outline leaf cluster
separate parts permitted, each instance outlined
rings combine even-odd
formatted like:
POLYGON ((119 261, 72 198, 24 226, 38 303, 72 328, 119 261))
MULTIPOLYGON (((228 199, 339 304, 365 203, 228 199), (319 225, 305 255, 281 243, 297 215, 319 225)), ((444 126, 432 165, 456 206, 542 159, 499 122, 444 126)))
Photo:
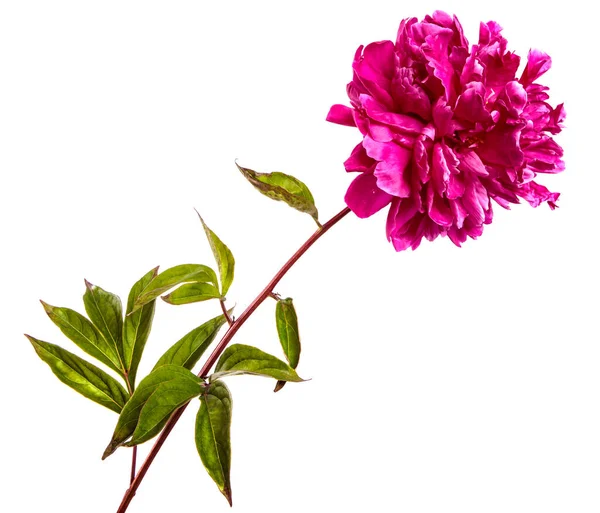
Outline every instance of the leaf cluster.
MULTIPOLYGON (((124 308, 119 296, 87 281, 83 301, 86 316, 70 308, 53 306, 42 301, 43 308, 50 319, 71 342, 93 359, 89 361, 57 345, 26 335, 38 355, 61 381, 85 397, 119 414, 112 437, 103 454, 103 459, 111 455, 121 446, 137 446, 158 435, 173 415, 180 414, 192 399, 199 398, 200 403, 196 418, 195 441, 200 458, 208 473, 231 505, 232 496, 230 479, 232 402, 231 394, 223 380, 236 375, 253 375, 276 379, 275 391, 280 390, 286 383, 303 381, 296 372, 301 349, 296 312, 291 298, 282 299, 276 295, 275 324, 286 362, 250 345, 235 344, 226 348, 218 360, 213 373, 205 379, 193 373, 193 369, 211 345, 226 322, 234 323, 231 317, 232 310, 226 310, 225 301, 234 279, 235 261, 231 251, 198 215, 216 262, 218 273, 204 264, 181 264, 160 272, 158 267, 146 272, 131 288, 124 308), (216 299, 220 302, 223 313, 196 327, 170 346, 158 360, 149 374, 136 384, 137 373, 152 326, 158 297, 172 305, 181 305, 216 299)), ((320 225, 313 197, 306 185, 294 177, 281 173, 260 173, 238 166, 239 170, 254 187, 269 198, 284 202, 295 209, 308 214, 320 225)))

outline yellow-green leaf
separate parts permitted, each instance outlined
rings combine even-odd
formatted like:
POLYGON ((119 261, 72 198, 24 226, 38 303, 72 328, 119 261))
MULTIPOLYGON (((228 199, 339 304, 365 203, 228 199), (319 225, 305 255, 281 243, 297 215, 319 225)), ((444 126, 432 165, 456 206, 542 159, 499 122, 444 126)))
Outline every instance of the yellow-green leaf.
POLYGON ((135 300, 132 311, 135 311, 166 292, 172 288, 185 283, 211 283, 218 288, 218 282, 215 272, 210 267, 200 264, 184 264, 172 267, 164 271, 151 280, 144 290, 135 300))
POLYGON ((72 309, 61 307, 56 307, 41 301, 46 313, 51 320, 62 332, 66 336, 85 352, 119 373, 123 372, 120 365, 120 360, 115 347, 109 343, 95 325, 85 317, 72 309))
POLYGON ((151 328, 155 309, 155 300, 150 301, 140 308, 135 311, 133 311, 136 298, 145 291, 148 286, 157 275, 158 266, 147 273, 139 280, 134 284, 129 293, 125 318, 123 328, 123 343, 124 361, 131 387, 134 388, 137 371, 151 328))
POLYGON ((221 294, 224 298, 233 282, 234 274, 235 260, 230 250, 210 228, 206 224, 198 212, 198 214, 218 266, 221 284, 221 294))
POLYGON ((181 389, 201 393, 201 380, 188 370, 178 365, 164 365, 154 370, 140 382, 131 398, 124 407, 119 418, 112 438, 103 455, 103 460, 113 453, 119 446, 124 444, 136 431, 142 413, 148 402, 155 393, 158 397, 165 393, 165 398, 152 403, 162 409, 156 417, 151 415, 152 406, 147 410, 143 428, 139 428, 145 436, 153 435, 159 432, 167 421, 164 415, 164 407, 166 402, 177 403, 181 389), (170 386, 174 383, 176 387, 172 395, 170 386))
POLYGON ((119 370, 121 374, 125 375, 126 371, 123 359, 123 347, 122 343, 123 321, 122 305, 119 297, 85 280, 86 287, 86 291, 83 297, 84 306, 91 321, 102 334, 108 343, 113 347, 119 358, 119 370))
MULTIPOLYGON (((276 311, 276 323, 279 339, 286 358, 292 368, 296 368, 298 364, 301 350, 300 340, 297 317, 292 298, 277 300, 276 311)), ((285 381, 278 381, 275 387, 275 392, 279 391, 285 385, 285 381)))
POLYGON ((210 320, 198 327, 188 333, 167 350, 159 359, 154 368, 154 370, 164 365, 170 364, 179 365, 187 369, 191 370, 195 365, 212 342, 220 329, 226 320, 223 314, 210 320))
POLYGON ((36 339, 30 336, 26 335, 40 358, 49 365, 53 373, 64 383, 87 398, 112 410, 119 413, 127 402, 129 395, 122 385, 118 383, 115 379, 100 369, 76 355, 56 345, 36 339))
POLYGON ((140 411, 140 416, 131 440, 127 445, 132 446, 146 442, 158 434, 162 429, 173 412, 194 398, 200 395, 203 387, 201 381, 194 374, 190 373, 187 377, 174 379, 161 383, 156 389, 154 393, 150 395, 140 411))
POLYGON ((196 420, 195 438, 197 449, 203 464, 210 476, 231 505, 232 501, 231 485, 230 481, 231 455, 230 430, 232 414, 232 401, 230 392, 224 383, 219 380, 210 384, 200 397, 201 403, 196 420))
POLYGON ((276 307, 276 322, 279 339, 285 355, 291 367, 295 369, 298 365, 301 349, 297 317, 292 298, 278 300, 276 307))
POLYGON ((217 299, 221 297, 219 290, 212 283, 188 283, 180 286, 169 294, 161 297, 167 303, 174 305, 178 305, 189 304, 213 299, 217 299))
POLYGON ((299 382, 303 381, 294 370, 289 365, 275 357, 255 347, 241 344, 235 344, 228 347, 223 353, 217 363, 215 369, 215 373, 210 377, 211 381, 221 377, 240 374, 250 374, 274 378, 278 380, 286 381, 299 382))
POLYGON ((309 214, 319 226, 321 226, 318 220, 318 212, 312 194, 306 185, 295 177, 280 172, 266 173, 261 173, 240 166, 235 164, 247 180, 260 192, 264 195, 272 199, 285 202, 291 207, 301 212, 309 214))

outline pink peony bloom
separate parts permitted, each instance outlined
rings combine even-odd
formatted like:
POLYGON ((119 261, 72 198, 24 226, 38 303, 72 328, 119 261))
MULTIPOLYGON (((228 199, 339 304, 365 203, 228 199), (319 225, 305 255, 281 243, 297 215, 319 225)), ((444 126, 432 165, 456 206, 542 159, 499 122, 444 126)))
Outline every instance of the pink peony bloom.
POLYGON ((537 50, 531 50, 520 78, 515 77, 521 58, 507 50, 507 42, 500 34, 501 28, 495 21, 480 25, 479 42, 470 48, 458 19, 438 10, 420 22, 415 17, 401 22, 396 42, 382 41, 359 47, 353 62, 353 78, 346 88, 352 107, 333 105, 326 120, 339 124, 358 127, 363 137, 344 164, 346 170, 359 173, 350 186, 345 197, 347 205, 358 217, 367 218, 388 205, 387 235, 397 251, 418 247, 423 237, 429 240, 446 235, 459 247, 468 237, 477 238, 492 220, 492 199, 504 208, 523 199, 535 207, 546 201, 553 210, 559 196, 534 181, 538 173, 556 173, 564 170, 563 151, 551 136, 560 132, 565 115, 563 105, 552 108, 547 102, 547 88, 535 81, 552 66, 550 56, 537 50))

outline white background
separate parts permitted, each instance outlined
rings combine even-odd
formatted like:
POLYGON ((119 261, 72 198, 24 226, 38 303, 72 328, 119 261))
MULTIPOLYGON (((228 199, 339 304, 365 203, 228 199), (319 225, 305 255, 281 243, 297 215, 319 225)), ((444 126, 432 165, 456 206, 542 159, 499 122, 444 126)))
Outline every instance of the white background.
MULTIPOLYGON (((552 104, 566 102, 567 128, 557 139, 565 147, 567 172, 539 180, 562 194, 557 211, 520 205, 507 212, 500 209, 481 239, 456 249, 447 238, 424 244, 415 252, 395 253, 384 235, 385 213, 364 221, 349 215, 306 255, 276 290, 295 299, 304 348, 298 372, 311 380, 274 394, 269 380, 241 377, 229 380, 234 399, 232 484, 236 512, 376 511, 405 513, 596 512, 600 511, 600 358, 598 320, 598 87, 596 18, 578 2, 355 1, 251 2, 1 1, 0 5, 0 155, 2 426, 2 511, 114 512, 126 487, 130 454, 125 448, 103 463, 100 457, 118 417, 60 384, 21 334, 25 333, 74 349, 45 315, 37 299, 82 311, 83 277, 125 298, 132 283, 153 266, 213 262, 193 207, 231 248, 237 260, 236 279, 228 297, 240 313, 284 261, 314 230, 312 219, 258 195, 235 169, 234 160, 261 171, 281 170, 297 176, 310 185, 324 221, 341 209, 349 179, 341 165, 360 138, 357 130, 324 122, 330 104, 347 102, 345 91, 357 45, 395 37, 399 20, 442 9, 458 15, 471 42, 476 42, 479 21, 498 20, 512 49, 524 57, 532 45, 552 54, 554 65, 542 82, 551 86, 552 104)), ((228 506, 201 466, 193 441, 193 414, 190 410, 175 429, 140 488, 129 511, 229 511, 228 506)), ((192 328, 219 312, 216 303, 179 307, 160 304, 141 370, 142 376, 166 348, 192 328)), ((280 355, 270 301, 247 324, 236 339, 280 355)))

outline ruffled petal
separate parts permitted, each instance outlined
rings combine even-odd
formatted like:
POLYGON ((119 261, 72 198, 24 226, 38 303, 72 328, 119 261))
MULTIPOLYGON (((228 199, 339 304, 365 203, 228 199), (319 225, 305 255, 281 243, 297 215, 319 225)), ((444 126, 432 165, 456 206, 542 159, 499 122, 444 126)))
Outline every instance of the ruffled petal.
POLYGON ((453 116, 453 110, 441 97, 434 106, 432 111, 434 124, 436 129, 436 135, 438 138, 442 138, 447 135, 451 135, 454 131, 454 127, 455 125, 452 120, 453 116))
POLYGON ((480 123, 492 121, 490 113, 486 108, 486 103, 485 99, 486 91, 485 86, 480 82, 470 82, 464 91, 458 98, 455 110, 454 115, 461 119, 474 123, 480 123))
POLYGON ((394 198, 389 211, 386 226, 386 232, 389 239, 396 235, 405 231, 406 231, 408 223, 419 213, 413 202, 409 199, 394 198))
POLYGON ((418 140, 415 144, 413 151, 413 164, 415 168, 417 176, 420 182, 424 184, 428 182, 430 178, 430 168, 428 156, 426 146, 422 140, 418 140))
POLYGON ((520 133, 523 127, 520 125, 512 125, 502 124, 496 126, 493 130, 487 133, 483 142, 479 147, 478 152, 481 159, 488 163, 501 165, 507 167, 513 168, 521 166, 523 162, 523 153, 520 147, 520 133))
POLYGON ((415 83, 414 71, 409 68, 400 68, 392 83, 392 95, 401 112, 405 114, 415 114, 423 119, 427 121, 431 119, 431 103, 428 96, 422 87, 415 83))
POLYGON ((456 97, 454 82, 454 69, 449 59, 449 45, 454 35, 453 30, 443 28, 431 34, 426 37, 426 45, 423 45, 422 50, 428 61, 428 65, 433 71, 433 75, 438 78, 444 89, 444 99, 449 103, 454 101, 456 97))
POLYGON ((485 188, 478 179, 473 178, 466 184, 465 192, 462 198, 462 204, 466 211, 467 211, 472 222, 478 225, 482 224, 485 219, 485 213, 486 209, 489 205, 489 198, 485 188))
POLYGON ((561 193, 552 193, 544 186, 533 181, 527 182, 529 183, 524 184, 517 190, 517 194, 528 202, 531 206, 536 207, 546 201, 552 209, 556 208, 556 203, 561 193))
POLYGON ((348 207, 360 218, 367 218, 374 214, 389 204, 392 200, 392 196, 386 193, 377 187, 377 180, 372 174, 366 173, 362 173, 353 180, 349 187, 345 196, 345 201, 348 207))
POLYGON ((388 143, 380 143, 366 136, 363 143, 368 156, 378 161, 375 169, 374 174, 377 179, 377 184, 380 189, 394 196, 404 198, 409 196, 411 191, 410 181, 407 176, 406 170, 411 158, 411 151, 392 142, 388 143))
POLYGON ((390 41, 382 41, 367 45, 360 56, 355 59, 353 66, 356 77, 369 95, 388 108, 393 108, 393 100, 389 92, 390 88, 389 85, 395 74, 394 44, 390 41))
POLYGON ((542 135, 535 140, 531 140, 527 141, 523 148, 524 157, 529 161, 530 165, 535 162, 539 162, 547 164, 549 166, 541 166, 537 168, 543 172, 558 172, 564 170, 564 162, 562 161, 563 149, 549 136, 542 135))
POLYGON ((526 66, 519 81, 525 86, 532 84, 538 78, 551 68, 552 61, 549 55, 537 49, 531 49, 528 54, 526 66))
POLYGON ((327 121, 335 123, 342 125, 355 127, 356 125, 354 118, 354 111, 348 107, 340 104, 336 104, 331 107, 326 119, 327 121))
POLYGON ((446 199, 436 194, 430 185, 427 189, 427 196, 428 214, 430 219, 440 226, 449 227, 453 224, 454 217, 449 204, 446 199))
POLYGON ((514 118, 519 118, 527 104, 527 94, 523 86, 518 81, 512 81, 507 83, 503 91, 499 95, 495 105, 503 108, 508 116, 514 118))
POLYGON ((349 158, 343 164, 347 172, 372 172, 377 162, 368 156, 361 141, 353 150, 349 158))
POLYGON ((446 160, 443 149, 443 143, 435 143, 433 150, 432 166, 431 171, 432 182, 435 192, 440 196, 444 194, 446 190, 450 175, 450 169, 446 160))
POLYGON ((468 151, 464 153, 458 153, 459 162, 458 166, 460 170, 464 172, 469 172, 481 176, 488 176, 489 174, 485 166, 480 158, 475 151, 468 151))
POLYGON ((425 125, 417 119, 412 116, 385 111, 382 105, 378 104, 373 98, 367 95, 361 95, 360 100, 363 107, 370 118, 380 123, 394 127, 397 131, 409 134, 420 134, 425 125))
POLYGON ((463 174, 451 174, 448 183, 447 187, 446 196, 449 200, 454 200, 458 198, 462 197, 465 191, 465 180, 463 174))

